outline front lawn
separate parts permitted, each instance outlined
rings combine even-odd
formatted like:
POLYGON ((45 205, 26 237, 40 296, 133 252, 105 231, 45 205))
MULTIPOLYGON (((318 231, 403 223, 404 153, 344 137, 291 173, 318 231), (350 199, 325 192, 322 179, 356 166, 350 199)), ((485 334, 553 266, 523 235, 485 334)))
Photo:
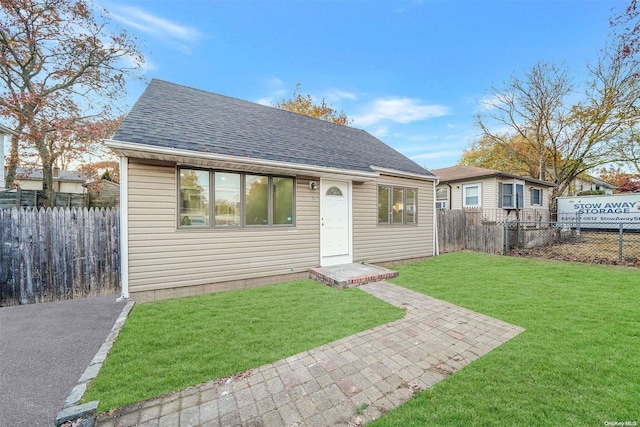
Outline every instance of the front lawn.
POLYGON ((306 280, 237 291, 228 292, 136 305, 130 315, 96 379, 84 397, 85 401, 100 400, 99 411, 103 411, 257 367, 400 318, 404 315, 404 311, 379 300, 358 289, 337 290, 310 280, 306 280))
POLYGON ((370 425, 374 427, 419 425, 430 426, 494 425, 603 426, 607 422, 640 422, 640 270, 625 268, 496 256, 469 252, 461 252, 441 256, 421 263, 397 267, 401 274, 391 282, 526 328, 524 332, 370 425))

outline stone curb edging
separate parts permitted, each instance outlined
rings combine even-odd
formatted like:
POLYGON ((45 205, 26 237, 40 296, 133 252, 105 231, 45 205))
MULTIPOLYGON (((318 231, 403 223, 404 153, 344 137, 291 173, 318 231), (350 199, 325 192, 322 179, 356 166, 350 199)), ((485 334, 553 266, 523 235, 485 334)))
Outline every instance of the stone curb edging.
POLYGON ((98 406, 98 401, 94 401, 82 404, 78 403, 86 392, 88 386, 92 380, 96 378, 113 344, 117 338, 127 318, 135 303, 133 300, 129 300, 122 310, 119 316, 113 326, 110 333, 78 381, 78 384, 74 387, 64 403, 63 408, 57 415, 54 422, 55 426, 61 426, 69 422, 74 422, 84 417, 85 422, 72 425, 80 425, 84 427, 90 427, 94 425, 95 418, 94 416, 98 406))

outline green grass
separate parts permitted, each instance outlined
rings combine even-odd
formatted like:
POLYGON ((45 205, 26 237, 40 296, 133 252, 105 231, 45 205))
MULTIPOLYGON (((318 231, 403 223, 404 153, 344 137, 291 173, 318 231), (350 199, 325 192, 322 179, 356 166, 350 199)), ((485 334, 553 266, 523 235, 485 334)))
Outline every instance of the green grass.
POLYGON ((397 267, 401 274, 394 283, 526 328, 525 332, 372 423, 372 427, 417 425, 432 426, 452 425, 507 426, 541 425, 550 426, 603 426, 605 422, 640 421, 640 270, 584 264, 504 257, 467 252, 444 255, 421 263, 397 267))
POLYGON ((337 290, 310 280, 306 280, 239 291, 229 292, 136 305, 133 309, 99 374, 84 397, 84 401, 100 400, 99 412, 160 395, 213 379, 220 378, 284 358, 338 339, 402 317, 405 312, 356 289, 337 290))

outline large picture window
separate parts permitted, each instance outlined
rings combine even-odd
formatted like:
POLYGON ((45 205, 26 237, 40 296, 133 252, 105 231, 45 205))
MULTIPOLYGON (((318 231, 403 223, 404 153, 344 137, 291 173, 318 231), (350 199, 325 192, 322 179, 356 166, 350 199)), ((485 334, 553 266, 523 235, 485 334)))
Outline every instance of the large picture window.
POLYGON ((417 190, 412 188, 384 186, 378 186, 378 224, 413 224, 417 223, 417 190))
POLYGON ((184 168, 179 170, 180 204, 179 221, 180 227, 211 227, 294 226, 295 179, 291 177, 247 174, 221 171, 212 171, 184 168))

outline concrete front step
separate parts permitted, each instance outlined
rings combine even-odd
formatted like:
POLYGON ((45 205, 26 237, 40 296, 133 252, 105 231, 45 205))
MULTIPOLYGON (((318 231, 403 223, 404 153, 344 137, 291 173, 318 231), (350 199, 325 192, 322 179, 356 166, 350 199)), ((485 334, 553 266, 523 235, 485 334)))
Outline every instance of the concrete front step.
POLYGON ((342 289, 385 280, 399 276, 398 272, 381 267, 368 264, 351 263, 341 265, 313 268, 309 270, 310 278, 335 288, 342 289))

